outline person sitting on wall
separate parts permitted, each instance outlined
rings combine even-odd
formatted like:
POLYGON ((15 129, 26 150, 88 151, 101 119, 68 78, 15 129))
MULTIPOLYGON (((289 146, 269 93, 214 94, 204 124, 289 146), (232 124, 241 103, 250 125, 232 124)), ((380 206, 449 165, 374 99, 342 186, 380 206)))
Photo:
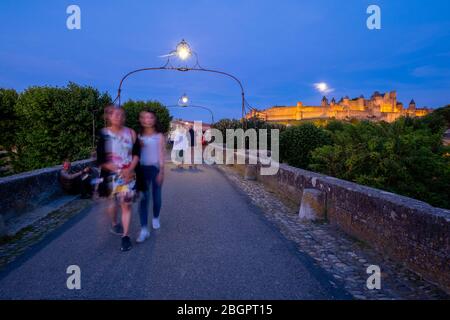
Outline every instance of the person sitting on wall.
POLYGON ((81 194, 82 198, 88 198, 92 195, 91 176, 91 168, 87 167, 82 170, 75 172, 72 168, 70 160, 66 159, 63 163, 63 166, 60 172, 59 178, 62 188, 66 193, 74 195, 77 194, 81 194))

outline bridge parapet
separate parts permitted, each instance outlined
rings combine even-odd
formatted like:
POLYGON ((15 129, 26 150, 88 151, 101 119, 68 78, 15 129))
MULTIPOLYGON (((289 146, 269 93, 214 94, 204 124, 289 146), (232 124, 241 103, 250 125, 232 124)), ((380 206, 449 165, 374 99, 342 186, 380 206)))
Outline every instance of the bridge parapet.
MULTIPOLYGON (((325 210, 326 218, 329 222, 353 237, 368 244, 376 250, 388 256, 450 293, 450 210, 433 207, 425 202, 347 181, 281 164, 277 175, 259 175, 260 165, 257 170, 257 180, 273 191, 297 203, 300 207, 304 189, 318 189, 325 195, 325 210)), ((240 172, 244 172, 244 165, 234 165, 240 172)))
MULTIPOLYGON (((58 175, 62 165, 45 168, 18 174, 0 178, 0 220, 5 221, 31 211, 41 206, 58 197, 64 195, 58 180, 58 175)), ((93 163, 93 159, 76 161, 72 163, 72 167, 76 170, 87 166, 93 163)))

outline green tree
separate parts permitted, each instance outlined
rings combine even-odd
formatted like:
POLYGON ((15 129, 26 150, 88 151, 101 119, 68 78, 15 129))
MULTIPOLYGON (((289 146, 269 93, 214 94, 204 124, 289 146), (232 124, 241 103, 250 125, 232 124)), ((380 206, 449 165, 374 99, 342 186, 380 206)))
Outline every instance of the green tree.
POLYGON ((167 108, 158 101, 140 101, 128 100, 123 106, 126 113, 126 126, 131 128, 138 132, 140 131, 139 114, 143 109, 149 109, 155 112, 159 121, 161 125, 161 130, 165 133, 169 131, 172 118, 167 108))
POLYGON ((334 132, 343 130, 346 125, 351 125, 346 122, 338 120, 332 119, 334 120, 329 120, 325 126, 325 129, 334 133, 334 132))
POLYGON ((18 98, 18 95, 16 91, 12 89, 6 89, 0 88, 0 163, 0 176, 8 175, 13 173, 11 165, 11 160, 15 147, 16 141, 17 117, 14 108, 18 98))
POLYGON ((15 171, 20 172, 54 165, 59 163, 66 157, 77 160, 89 157, 92 151, 92 131, 93 115, 96 119, 96 130, 103 125, 101 110, 112 101, 107 93, 101 94, 98 90, 87 86, 83 87, 70 82, 66 87, 59 88, 51 87, 30 87, 21 94, 15 106, 15 110, 18 117, 17 148, 17 154, 13 162, 15 171))
POLYGON ((311 152, 317 148, 331 143, 331 138, 329 132, 322 128, 318 127, 311 123, 305 123, 300 125, 287 128, 280 136, 280 156, 281 160, 293 166, 306 169, 310 163, 311 157, 311 152))
POLYGON ((0 140, 0 150, 10 151, 15 144, 15 139, 17 123, 17 117, 14 108, 18 98, 18 95, 16 91, 12 89, 6 89, 0 88, 0 133, 1 131, 0 140))
POLYGON ((450 128, 450 104, 445 107, 439 108, 435 110, 431 113, 423 117, 419 118, 415 118, 415 126, 418 127, 425 126, 429 128, 432 132, 437 133, 442 132, 450 128))
MULTIPOLYGON (((271 149, 271 130, 273 129, 278 130, 283 133, 286 127, 281 124, 270 123, 259 119, 247 119, 245 126, 246 129, 253 129, 256 131, 258 139, 257 144, 258 149, 259 147, 259 142, 260 130, 263 129, 267 130, 267 139, 266 141, 268 149, 271 149)), ((242 121, 234 119, 222 119, 212 125, 212 127, 221 131, 225 140, 226 134, 226 130, 229 129, 235 130, 238 129, 244 129, 244 125, 242 121)), ((249 148, 249 143, 250 142, 246 141, 246 148, 249 148)))
POLYGON ((226 130, 228 129, 232 129, 234 130, 239 128, 243 128, 242 123, 241 121, 234 119, 221 119, 212 125, 212 127, 221 131, 223 136, 225 137, 226 135, 226 130))
POLYGON ((402 118, 391 124, 387 123, 357 122, 351 125, 345 125, 343 129, 335 131, 332 137, 334 144, 320 147, 313 151, 310 169, 347 180, 411 197, 425 201, 433 205, 448 208, 450 204, 449 193, 443 190, 450 190, 450 158, 446 155, 450 150, 442 145, 442 136, 441 132, 436 133, 432 128, 422 125, 417 125, 417 121, 406 118, 402 118))

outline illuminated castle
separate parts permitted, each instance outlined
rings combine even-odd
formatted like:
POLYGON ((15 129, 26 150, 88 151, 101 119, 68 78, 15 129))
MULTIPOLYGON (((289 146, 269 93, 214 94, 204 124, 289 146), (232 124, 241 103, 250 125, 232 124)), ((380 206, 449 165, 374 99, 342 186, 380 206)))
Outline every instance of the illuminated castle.
POLYGON ((304 106, 302 102, 298 102, 296 106, 275 106, 262 111, 254 110, 247 114, 245 118, 251 118, 256 117, 267 121, 278 122, 284 122, 304 120, 327 119, 333 118, 341 120, 347 120, 354 119, 392 122, 402 116, 419 117, 424 116, 432 111, 426 108, 417 108, 413 99, 406 109, 401 102, 397 102, 397 96, 395 91, 392 92, 383 94, 376 92, 372 95, 370 99, 366 99, 362 96, 352 99, 345 97, 337 102, 334 98, 330 101, 324 96, 320 106, 304 106))

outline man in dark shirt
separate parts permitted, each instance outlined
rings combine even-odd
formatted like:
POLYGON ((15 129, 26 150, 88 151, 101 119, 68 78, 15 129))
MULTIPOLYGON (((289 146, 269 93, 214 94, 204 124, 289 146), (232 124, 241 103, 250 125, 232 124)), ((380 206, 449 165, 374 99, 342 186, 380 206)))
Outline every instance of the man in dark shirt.
POLYGON ((91 168, 87 167, 80 171, 76 172, 72 169, 70 160, 67 159, 63 162, 63 166, 59 176, 62 189, 66 192, 70 194, 81 194, 83 198, 88 198, 92 193, 92 188, 90 184, 91 179, 90 174, 91 168))
POLYGON ((196 134, 194 130, 192 124, 189 128, 188 135, 189 133, 189 154, 191 158, 191 165, 189 167, 191 170, 193 166, 194 169, 197 169, 197 165, 195 163, 195 156, 196 134))

